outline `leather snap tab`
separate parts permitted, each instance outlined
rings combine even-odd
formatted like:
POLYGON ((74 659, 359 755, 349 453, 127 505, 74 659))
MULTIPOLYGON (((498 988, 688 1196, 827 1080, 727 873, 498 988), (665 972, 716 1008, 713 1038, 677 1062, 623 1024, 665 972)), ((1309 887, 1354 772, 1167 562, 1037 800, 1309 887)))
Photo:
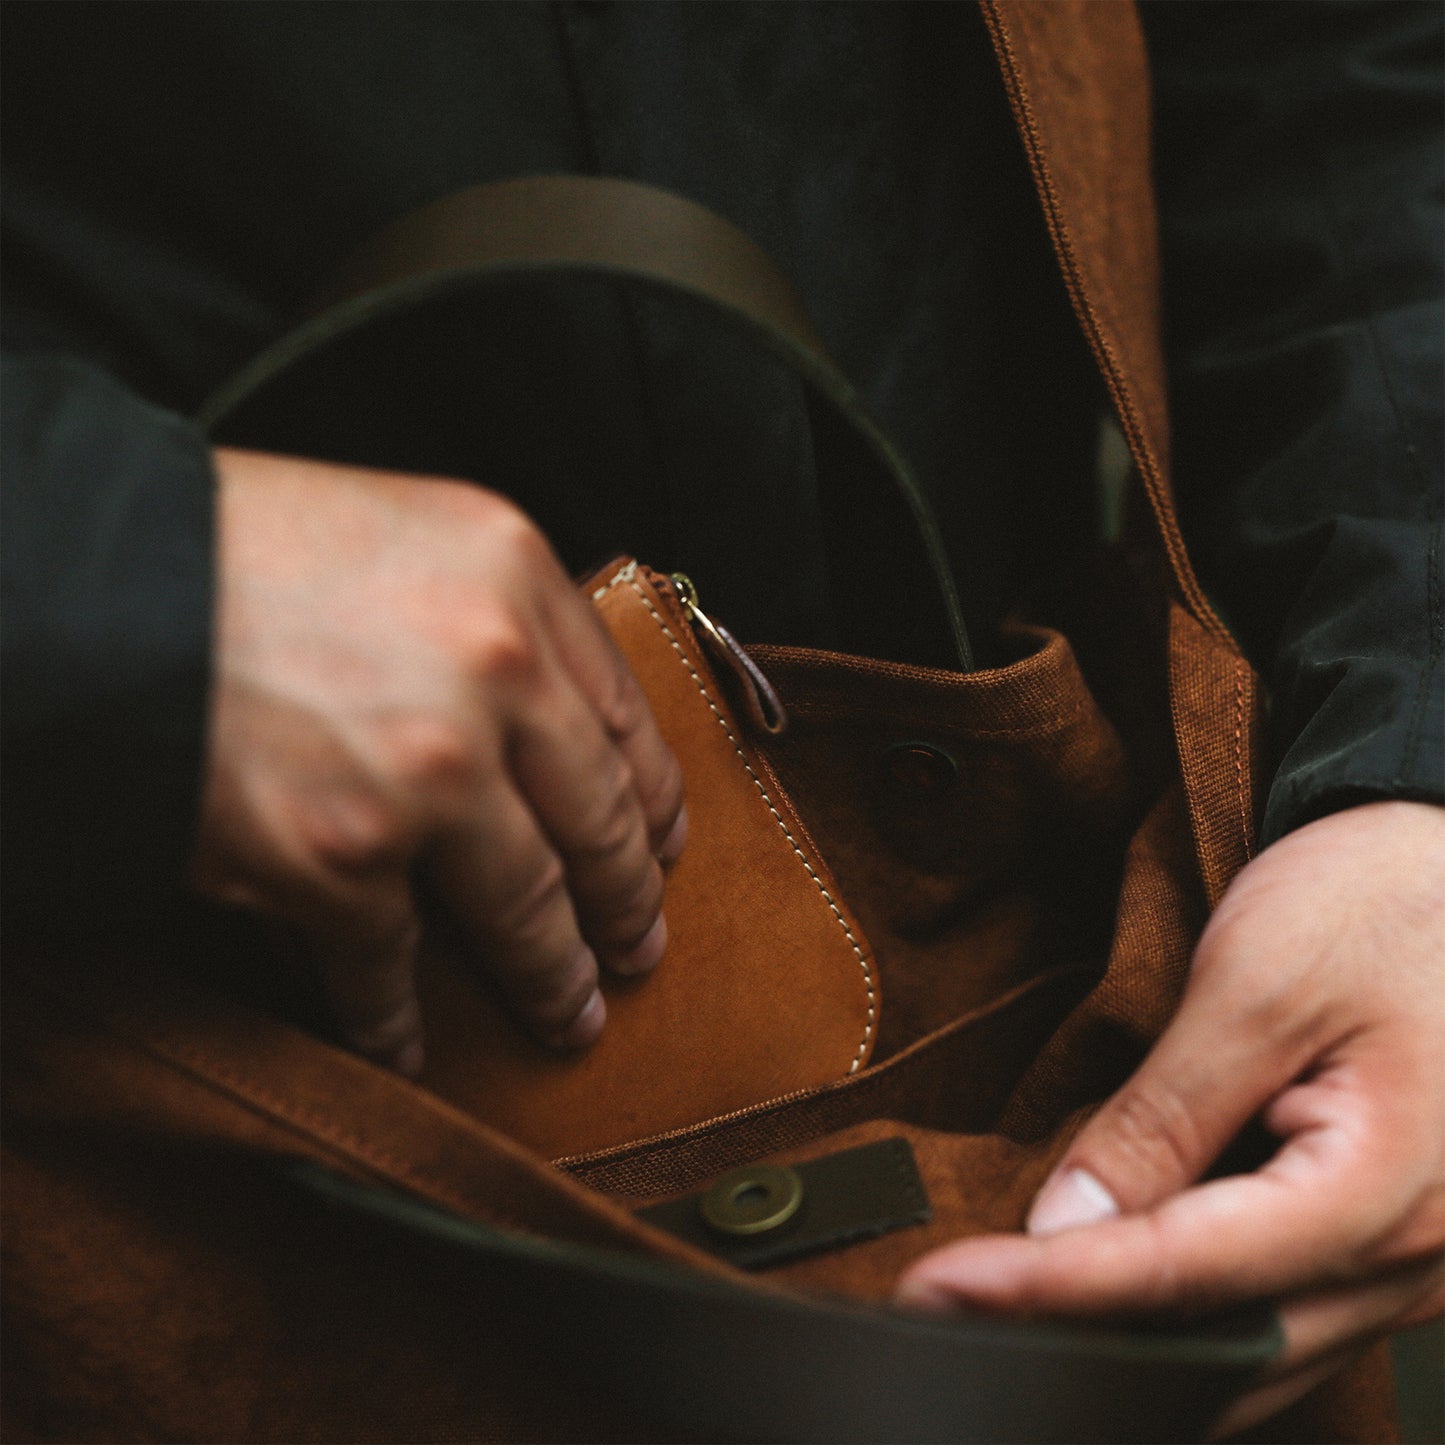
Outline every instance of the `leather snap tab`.
POLYGON ((756 1163, 731 1170, 704 1190, 638 1210, 639 1217, 689 1243, 746 1270, 764 1268, 928 1221, 933 1215, 907 1139, 892 1137, 813 1158, 789 1168, 756 1163))
POLYGON ((914 794, 938 794, 950 788, 957 777, 958 767, 952 756, 934 744, 918 741, 905 741, 891 747, 882 755, 883 770, 888 779, 903 791, 914 794))
POLYGON ((762 1234, 779 1227, 795 1215, 803 1200, 803 1182, 796 1170, 785 1166, 751 1165, 731 1171, 716 1181, 697 1202, 705 1224, 719 1233, 746 1236, 762 1234))

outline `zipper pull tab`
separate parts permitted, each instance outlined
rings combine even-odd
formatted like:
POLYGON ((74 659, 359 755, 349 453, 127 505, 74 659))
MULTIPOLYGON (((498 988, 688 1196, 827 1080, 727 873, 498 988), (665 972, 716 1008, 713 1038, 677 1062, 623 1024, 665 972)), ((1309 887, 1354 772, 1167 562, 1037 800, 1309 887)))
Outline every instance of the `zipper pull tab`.
POLYGON ((767 677, 730 633, 706 614, 699 605, 697 589, 687 574, 673 573, 670 578, 684 612, 704 648, 715 662, 725 667, 738 682, 751 721, 763 732, 775 736, 782 734, 788 725, 786 710, 767 677))

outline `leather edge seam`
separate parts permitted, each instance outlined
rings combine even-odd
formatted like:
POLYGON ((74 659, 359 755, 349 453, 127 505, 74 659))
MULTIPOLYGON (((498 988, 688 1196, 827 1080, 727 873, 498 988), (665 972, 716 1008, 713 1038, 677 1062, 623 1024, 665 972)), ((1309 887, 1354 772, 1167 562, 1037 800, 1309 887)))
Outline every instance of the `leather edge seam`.
POLYGON ((878 994, 869 960, 839 906, 787 825, 708 688, 667 623, 636 579, 637 563, 631 560, 590 596, 595 603, 620 584, 629 586, 646 608, 683 664, 753 783, 759 795, 793 851, 806 870, 841 929, 861 969, 867 998, 867 1015, 862 1038, 847 1070, 847 1075, 856 1074, 865 1058, 876 1027, 878 994))

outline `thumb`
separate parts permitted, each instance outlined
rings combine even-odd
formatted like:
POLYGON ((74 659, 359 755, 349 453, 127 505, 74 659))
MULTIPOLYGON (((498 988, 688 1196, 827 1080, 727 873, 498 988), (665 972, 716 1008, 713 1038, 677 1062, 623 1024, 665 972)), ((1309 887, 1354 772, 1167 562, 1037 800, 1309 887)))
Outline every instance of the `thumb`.
POLYGON ((1035 1198, 1026 1223, 1029 1234, 1043 1236, 1146 1210, 1199 1179, 1250 1118, 1288 1081, 1297 1064, 1271 1046, 1264 1030, 1236 1017, 1219 987, 1204 986, 1187 990, 1179 1012, 1133 1077, 1098 1112, 1080 1132, 1035 1198))

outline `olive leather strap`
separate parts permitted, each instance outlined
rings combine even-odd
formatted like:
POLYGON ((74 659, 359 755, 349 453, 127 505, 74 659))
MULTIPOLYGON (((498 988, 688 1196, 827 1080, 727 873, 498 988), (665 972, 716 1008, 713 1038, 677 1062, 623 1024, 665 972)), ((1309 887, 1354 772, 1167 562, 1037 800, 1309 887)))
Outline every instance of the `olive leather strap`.
POLYGON ((399 1230, 411 1248, 435 1251, 458 1277, 474 1279, 481 1307, 544 1323, 555 1361, 611 1384, 621 1399, 673 1439, 839 1441, 1145 1441, 1199 1438, 1213 1418, 1279 1348, 1278 1325, 1266 1309, 1143 1333, 971 1318, 938 1320, 840 1302, 758 1291, 639 1258, 498 1231, 408 1197, 370 1186, 311 1165, 298 1165, 292 1177, 359 1223, 368 1218, 381 1236, 399 1230))
POLYGON ((271 397, 292 386, 297 363, 375 324, 444 294, 511 285, 537 274, 589 275, 691 300, 728 325, 742 328, 791 367, 805 387, 825 496, 822 526, 844 649, 866 655, 897 656, 899 611, 910 613, 910 661, 970 670, 972 654, 952 574, 928 504, 903 458, 868 414, 858 394, 826 354, 790 284, 763 250, 730 223, 687 198, 640 183, 609 177, 550 175, 485 183, 462 190, 399 218, 340 267, 339 278, 312 306, 312 318, 269 348, 204 405, 198 419, 219 440, 247 444, 271 397))

